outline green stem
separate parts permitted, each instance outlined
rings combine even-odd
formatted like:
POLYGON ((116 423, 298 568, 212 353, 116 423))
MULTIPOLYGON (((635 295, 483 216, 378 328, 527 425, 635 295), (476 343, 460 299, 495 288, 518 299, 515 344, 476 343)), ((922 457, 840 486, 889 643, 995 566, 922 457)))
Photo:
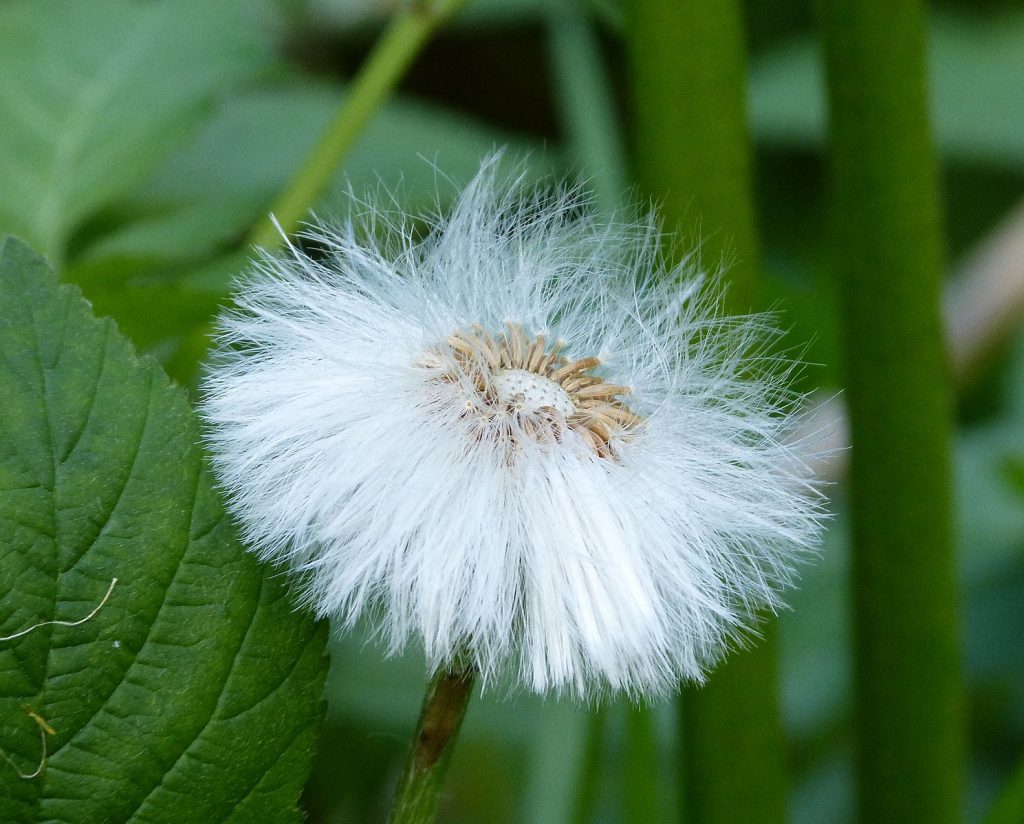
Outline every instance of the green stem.
POLYGON ((584 752, 581 761, 572 811, 569 821, 573 824, 589 824, 594 817, 598 792, 600 785, 602 764, 607 734, 608 711, 605 704, 591 710, 589 714, 584 752))
POLYGON ((627 189, 628 173, 619 117, 616 111, 610 77, 601 55, 600 45, 594 25, 584 12, 572 2, 553 3, 547 14, 548 48, 561 123, 567 142, 572 149, 602 212, 611 215, 620 209, 627 189))
POLYGON ((439 671, 429 682, 406 765, 397 790, 395 803, 390 820, 391 824, 430 824, 436 820, 444 776, 450 761, 454 743, 460 729, 472 691, 475 675, 471 669, 439 671))
POLYGON ((928 120, 923 9, 920 0, 820 0, 818 8, 824 36, 828 78, 837 239, 836 266, 842 283, 847 395, 852 437, 850 488, 854 521, 853 587, 858 811, 861 822, 904 824, 909 821, 954 822, 961 818, 962 710, 950 471, 951 392, 948 362, 943 348, 940 297, 943 262, 938 179, 928 120))
POLYGON ((649 707, 628 704, 626 708, 624 789, 623 795, 624 809, 623 821, 627 824, 646 824, 664 820, 664 792, 661 786, 659 767, 660 761, 657 745, 654 713, 649 707))
POLYGON ((570 701, 546 701, 538 707, 533 719, 529 763, 522 790, 518 819, 525 822, 569 822, 573 820, 577 798, 574 791, 584 780, 584 773, 588 766, 589 714, 586 708, 570 701))
POLYGON ((1024 819, 1024 763, 1021 763, 1013 774, 985 819, 985 824, 1020 824, 1024 819))
MULTIPOLYGON (((682 228, 684 240, 700 242, 702 262, 710 270, 727 263, 730 309, 747 312, 757 303, 759 255, 751 181, 751 157, 745 113, 745 52, 739 0, 632 0, 627 5, 627 31, 630 39, 636 126, 636 173, 642 189, 660 203, 668 229, 682 228)), ((783 746, 777 688, 777 656, 774 628, 768 625, 765 639, 753 649, 734 653, 702 689, 686 688, 680 701, 683 726, 684 803, 687 821, 704 824, 756 821, 771 824, 785 820, 786 790, 783 746)))
POLYGON ((787 774, 779 704, 777 627, 766 615, 761 630, 763 637, 754 648, 735 652, 714 672, 704 688, 686 688, 681 699, 684 783, 683 797, 686 822, 705 824, 750 821, 778 824, 786 821, 787 774))
MULTIPOLYGON (((325 133, 313 149, 299 172, 271 209, 283 231, 289 235, 295 230, 322 193, 341 162, 361 134, 370 119, 391 92, 433 32, 468 0, 415 0, 401 5, 403 9, 391 21, 354 81, 345 99, 325 133)), ((269 218, 257 224, 249 239, 250 243, 268 248, 275 246, 280 242, 278 231, 269 218)))
POLYGON ((739 0, 627 0, 627 29, 631 47, 632 85, 636 119, 635 172, 642 189, 659 203, 668 229, 684 229, 684 240, 700 241, 704 264, 714 269, 723 259, 728 262, 729 298, 736 311, 747 312, 756 300, 758 276, 758 246, 751 180, 751 160, 746 118, 745 53, 739 0))

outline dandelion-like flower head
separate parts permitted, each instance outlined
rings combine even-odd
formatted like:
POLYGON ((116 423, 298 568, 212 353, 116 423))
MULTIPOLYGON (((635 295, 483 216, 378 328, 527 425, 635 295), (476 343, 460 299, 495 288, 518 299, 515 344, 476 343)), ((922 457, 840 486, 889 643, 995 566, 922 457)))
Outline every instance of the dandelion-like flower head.
POLYGON ((818 530, 817 503, 798 458, 785 441, 797 401, 785 388, 791 366, 766 352, 771 331, 762 317, 724 318, 717 309, 718 291, 691 261, 666 270, 654 221, 600 222, 576 190, 532 190, 521 181, 499 185, 493 158, 461 194, 448 216, 422 223, 389 217, 372 205, 342 226, 317 225, 305 237, 317 251, 267 255, 241 287, 237 310, 226 315, 203 403, 215 468, 248 541, 263 558, 295 570, 306 603, 347 627, 365 618, 393 651, 418 640, 431 667, 468 662, 488 681, 509 679, 540 692, 553 690, 588 696, 607 688, 649 697, 675 689, 681 679, 698 679, 750 627, 757 609, 775 607, 799 549, 813 545, 818 530))

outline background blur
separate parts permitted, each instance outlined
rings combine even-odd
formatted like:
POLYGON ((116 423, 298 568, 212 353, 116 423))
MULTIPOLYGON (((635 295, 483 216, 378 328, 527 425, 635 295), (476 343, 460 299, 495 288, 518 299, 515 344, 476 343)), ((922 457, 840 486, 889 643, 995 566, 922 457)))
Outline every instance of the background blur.
MULTIPOLYGON (((23 1, 0 7, 0 233, 14 233, 47 254, 60 271, 184 384, 194 388, 211 318, 249 255, 242 239, 289 179, 331 116, 391 8, 381 0, 188 0, 160 3, 23 1)), ((1009 0, 933 3, 930 39, 935 131, 942 162, 950 275, 950 314, 963 350, 955 460, 970 728, 969 815, 979 821, 1024 755, 1024 343, 1017 320, 1024 308, 1024 10, 1009 0)), ((630 105, 619 10, 613 0, 566 8, 536 0, 474 0, 460 18, 431 43, 346 162, 324 212, 346 191, 397 185, 402 208, 432 209, 455 191, 442 175, 464 182, 495 145, 529 156, 533 173, 584 174, 600 203, 610 208, 629 188, 630 105)), ((745 4, 750 54, 749 97, 767 306, 776 307, 793 346, 808 346, 805 386, 833 394, 842 387, 834 304, 826 251, 823 82, 808 4, 800 0, 745 4)), ((678 812, 674 705, 654 706, 661 756, 651 765, 629 758, 629 707, 613 702, 599 714, 568 702, 488 694, 472 704, 448 782, 445 820, 452 822, 610 822, 627 820, 629 782, 658 781, 666 821, 678 812)), ((849 643, 846 594, 847 532, 841 479, 830 489, 835 516, 819 561, 806 569, 781 623, 783 693, 794 822, 846 822, 851 814, 849 643)), ((364 822, 384 819, 422 695, 424 670, 414 654, 392 661, 353 636, 333 640, 329 709, 316 772, 305 799, 311 822, 364 822)))

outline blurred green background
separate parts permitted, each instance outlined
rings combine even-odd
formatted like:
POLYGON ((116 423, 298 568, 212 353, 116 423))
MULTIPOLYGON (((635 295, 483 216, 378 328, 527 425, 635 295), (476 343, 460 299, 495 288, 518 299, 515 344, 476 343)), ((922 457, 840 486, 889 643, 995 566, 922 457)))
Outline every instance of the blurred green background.
MULTIPOLYGON (((0 6, 0 233, 15 233, 46 254, 62 273, 186 386, 195 388, 211 319, 250 255, 243 239, 293 174, 330 118, 394 4, 378 0, 179 0, 165 3, 122 0, 17 0, 0 6)), ((955 467, 969 725, 968 818, 980 822, 1024 756, 1024 337, 1020 332, 1024 270, 1024 11, 1017 2, 960 0, 931 6, 930 39, 934 125, 942 163, 952 316, 962 318, 995 287, 969 278, 985 266, 978 245, 995 242, 1018 251, 995 267, 1004 314, 968 336, 972 353, 960 375, 955 467)), ((347 189, 396 188, 403 209, 434 209, 474 172, 481 157, 498 145, 527 157, 535 174, 584 175, 599 202, 609 208, 628 192, 631 113, 620 10, 612 0, 557 7, 539 0, 477 0, 431 42, 360 140, 319 212, 340 209, 347 189)), ((756 150, 756 186, 768 305, 777 309, 792 346, 807 346, 804 387, 841 391, 835 300, 825 245, 825 104, 819 51, 807 2, 745 3, 750 57, 749 114, 756 150)), ((449 776, 443 819, 450 822, 630 822, 629 792, 639 782, 658 782, 661 819, 675 819, 679 808, 675 705, 654 706, 660 752, 652 764, 631 757, 626 730, 634 715, 622 701, 594 708, 518 695, 488 694, 473 703, 449 776)), ((782 691, 794 823, 852 821, 850 644, 847 596, 847 524, 841 479, 828 489, 834 514, 819 561, 806 567, 781 619, 782 691)), ((311 822, 364 822, 384 819, 422 694, 424 670, 416 654, 389 660, 357 633, 333 640, 328 712, 317 768, 304 800, 311 822)))

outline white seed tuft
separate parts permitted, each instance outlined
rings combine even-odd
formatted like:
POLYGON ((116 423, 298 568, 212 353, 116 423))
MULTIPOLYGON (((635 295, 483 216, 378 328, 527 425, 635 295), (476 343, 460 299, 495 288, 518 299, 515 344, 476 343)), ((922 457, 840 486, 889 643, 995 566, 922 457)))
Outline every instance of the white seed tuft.
POLYGON ((499 187, 492 159, 424 237, 421 226, 362 203, 360 217, 339 227, 316 225, 305 237, 318 251, 266 256, 239 288, 238 309, 225 315, 203 403, 215 469, 248 542, 261 557, 295 571, 306 603, 344 628, 366 618, 393 651, 419 642, 432 669, 459 659, 475 664, 485 683, 500 681, 588 696, 607 689, 646 697, 675 690, 682 679, 698 680, 752 624, 758 609, 774 607, 800 553, 815 545, 820 519, 817 498, 787 437, 799 399, 786 389, 793 365, 767 353, 771 330, 764 317, 724 318, 718 308, 718 292, 692 259, 666 271, 654 221, 599 222, 576 191, 530 192, 520 183, 499 187))

